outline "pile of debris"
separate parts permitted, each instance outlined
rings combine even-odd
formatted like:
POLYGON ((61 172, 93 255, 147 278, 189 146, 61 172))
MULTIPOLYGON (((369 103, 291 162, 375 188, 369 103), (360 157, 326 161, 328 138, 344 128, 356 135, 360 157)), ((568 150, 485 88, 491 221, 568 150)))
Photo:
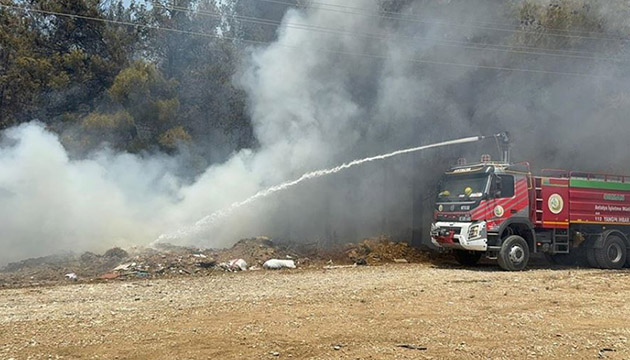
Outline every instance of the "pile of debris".
POLYGON ((365 240, 359 243, 347 245, 340 249, 321 249, 314 245, 276 242, 266 237, 256 237, 241 240, 229 249, 202 249, 164 244, 160 244, 153 248, 138 247, 129 249, 113 248, 100 255, 90 252, 79 255, 65 254, 25 260, 10 264, 0 271, 0 287, 8 287, 46 284, 69 280, 76 281, 103 281, 117 279, 129 279, 203 275, 216 271, 235 271, 269 269, 289 269, 335 264, 357 264, 362 265, 389 262, 408 262, 425 261, 428 256, 405 243, 393 242, 384 237, 365 240))
POLYGON ((28 259, 9 264, 1 270, 0 285, 23 283, 25 279, 30 280, 34 284, 38 284, 57 281, 61 274, 67 274, 66 278, 74 280, 78 278, 70 274, 78 274, 82 277, 92 277, 107 271, 119 265, 124 260, 130 256, 125 250, 118 248, 114 248, 107 251, 102 255, 95 254, 91 252, 86 252, 79 256, 69 253, 28 259))
POLYGON ((233 259, 243 259, 249 264, 257 266, 262 266, 265 261, 275 258, 297 259, 303 256, 287 245, 272 240, 267 237, 261 236, 252 238, 240 240, 229 249, 217 251, 217 261, 227 261, 233 259))
POLYGON ((386 236, 380 236, 382 237, 366 239, 361 242, 348 244, 344 250, 347 257, 355 263, 361 265, 388 262, 406 263, 407 262, 422 262, 430 260, 428 254, 412 247, 407 242, 396 242, 390 241, 386 236))

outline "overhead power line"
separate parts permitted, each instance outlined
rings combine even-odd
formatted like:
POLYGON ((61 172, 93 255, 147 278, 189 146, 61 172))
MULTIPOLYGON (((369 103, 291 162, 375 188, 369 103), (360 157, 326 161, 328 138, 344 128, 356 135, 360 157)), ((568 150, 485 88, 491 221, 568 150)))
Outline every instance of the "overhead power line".
MULTIPOLYGON (((22 11, 65 17, 75 19, 82 19, 128 26, 185 34, 238 42, 244 42, 259 45, 271 45, 291 49, 300 50, 302 47, 276 42, 271 42, 243 39, 199 32, 183 30, 174 28, 166 28, 153 25, 141 24, 125 21, 106 19, 74 14, 53 11, 10 5, 0 4, 0 7, 22 11)), ((453 62, 422 59, 406 58, 401 58, 402 61, 413 63, 469 68, 530 73, 581 77, 588 78, 610 78, 610 77, 586 73, 556 71, 539 69, 519 68, 453 62)), ((390 58, 382 55, 319 48, 317 51, 326 53, 386 60, 390 58)))
POLYGON ((437 39, 428 37, 404 35, 404 34, 395 36, 361 32, 357 32, 331 28, 308 24, 282 22, 269 19, 248 16, 224 14, 203 10, 186 8, 177 6, 171 6, 155 3, 155 6, 172 11, 184 12, 217 18, 229 17, 244 22, 277 27, 285 27, 294 29, 328 34, 345 35, 356 37, 360 37, 383 41, 402 38, 413 40, 432 41, 438 46, 474 50, 490 51, 517 54, 570 58, 586 60, 611 61, 614 62, 628 62, 630 59, 608 57, 576 55, 564 53, 555 53, 536 51, 528 51, 527 49, 545 50, 554 51, 565 51, 560 49, 554 49, 531 47, 512 46, 464 41, 437 39))
POLYGON ((423 18, 394 16, 371 12, 366 12, 359 8, 352 8, 363 12, 352 11, 341 8, 332 8, 321 5, 334 6, 340 6, 342 5, 329 4, 314 2, 310 3, 321 6, 301 6, 290 2, 279 0, 257 0, 259 1, 297 7, 306 7, 325 11, 376 18, 428 24, 432 25, 456 27, 457 28, 473 28, 498 32, 505 32, 527 34, 534 34, 540 36, 545 36, 567 38, 588 40, 611 41, 621 41, 625 42, 630 41, 630 39, 624 38, 597 37, 578 35, 547 33, 542 33, 535 31, 528 30, 508 29, 499 27, 472 25, 461 23, 446 22, 442 21, 427 20, 423 18))
MULTIPOLYGON (((593 34, 606 35, 606 33, 602 31, 587 30, 581 29, 565 29, 554 27, 546 27, 543 29, 548 30, 562 32, 570 34, 593 34)), ((405 14, 401 12, 395 11, 379 10, 378 14, 385 14, 421 20, 426 20, 426 17, 420 17, 415 15, 405 14)), ((475 21, 471 21, 472 24, 478 24, 483 27, 488 25, 492 25, 508 27, 514 28, 512 27, 519 25, 515 23, 505 23, 485 21, 483 22, 475 21)), ((318 2, 316 1, 311 1, 310 4, 348 9, 364 11, 364 9, 350 6, 318 2)), ((618 38, 608 38, 612 40, 620 40, 625 41, 630 39, 618 38)), ((447 24, 452 24, 452 22, 443 22, 447 24)), ((375 0, 367 0, 371 2, 375 0)), ((296 6, 296 3, 291 5, 296 6)))

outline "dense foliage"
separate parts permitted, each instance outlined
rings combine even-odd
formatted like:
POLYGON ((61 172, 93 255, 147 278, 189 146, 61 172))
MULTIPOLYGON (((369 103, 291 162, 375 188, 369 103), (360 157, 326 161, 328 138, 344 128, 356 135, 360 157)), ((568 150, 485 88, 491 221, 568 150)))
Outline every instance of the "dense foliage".
POLYGON ((116 0, 33 0, 25 1, 1 0, 0 14, 0 129, 36 119, 63 135, 64 144, 81 153, 105 142, 118 150, 136 151, 158 149, 169 151, 184 143, 205 144, 218 141, 224 152, 252 145, 254 140, 246 111, 243 91, 234 87, 232 79, 245 44, 238 39, 274 40, 275 26, 249 26, 240 22, 238 15, 265 16, 279 21, 288 5, 276 5, 272 13, 260 14, 262 7, 253 2, 217 2, 210 0, 193 0, 132 2, 116 0), (24 12, 18 7, 38 10, 24 12), (72 17, 61 14, 76 14, 72 17))

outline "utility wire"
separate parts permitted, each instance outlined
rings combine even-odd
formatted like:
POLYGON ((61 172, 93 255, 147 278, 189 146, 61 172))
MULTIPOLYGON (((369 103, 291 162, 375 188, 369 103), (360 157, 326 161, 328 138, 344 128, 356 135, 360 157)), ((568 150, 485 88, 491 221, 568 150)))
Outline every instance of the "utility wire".
POLYGON ((391 11, 381 10, 377 13, 373 12, 366 12, 365 9, 350 6, 310 1, 306 4, 302 5, 280 0, 259 0, 259 1, 298 7, 306 8, 310 7, 327 11, 333 11, 358 15, 376 17, 380 17, 405 21, 409 21, 441 25, 445 25, 459 27, 478 28, 488 30, 528 33, 539 35, 548 36, 574 37, 579 38, 597 40, 622 41, 630 41, 630 39, 618 37, 617 38, 605 37, 591 37, 576 35, 570 35, 572 33, 607 34, 605 32, 585 30, 572 30, 546 27, 545 30, 550 30, 568 33, 569 35, 548 33, 542 34, 536 31, 526 30, 520 30, 501 28, 497 28, 486 26, 489 24, 493 25, 514 27, 517 24, 511 24, 492 22, 471 22, 482 25, 469 25, 458 23, 430 20, 426 18, 391 11), (362 11, 362 13, 355 13, 325 8, 325 6, 345 9, 362 11), (381 15, 383 14, 393 15, 392 17, 381 15), (321 6, 312 6, 312 4, 321 6))
MULTIPOLYGON (((464 28, 474 28, 499 32, 505 32, 527 34, 533 34, 541 36, 546 36, 567 38, 589 40, 612 41, 619 41, 628 42, 630 39, 622 38, 596 37, 578 35, 562 34, 544 33, 528 30, 507 29, 498 27, 472 25, 468 25, 461 23, 452 23, 441 21, 436 21, 426 20, 422 18, 411 17, 405 18, 398 16, 384 15, 372 12, 359 12, 340 9, 329 8, 321 6, 301 6, 290 2, 279 0, 257 0, 264 2, 297 7, 305 7, 332 12, 368 17, 419 23, 435 25, 447 25, 451 27, 464 28)), ((336 6, 333 4, 328 4, 312 2, 314 4, 322 4, 330 6, 336 6)))
MULTIPOLYGON (((578 29, 563 29, 555 27, 546 27, 543 29, 548 30, 563 32, 571 34, 571 33, 594 34, 606 35, 606 33, 602 31, 598 31, 578 29)), ((387 14, 395 16, 399 16, 421 20, 425 20, 427 17, 420 17, 399 12, 395 11, 379 10, 378 14, 387 14)), ((322 6, 336 7, 341 8, 353 10, 357 10, 364 11, 364 9, 345 5, 332 4, 328 3, 323 3, 314 1, 310 1, 309 4, 314 4, 322 6)), ((470 23, 476 24, 480 24, 482 26, 489 25, 487 24, 508 27, 513 27, 520 24, 513 23, 485 22, 474 21, 470 23)), ((621 40, 625 41, 630 39, 618 38, 609 38, 612 40, 621 40)), ((293 6, 301 6, 298 4, 293 4, 293 6)), ((446 24, 453 24, 450 22, 446 24)))
MULTIPOLYGON (((459 41, 438 39, 428 37, 414 36, 409 35, 387 36, 371 33, 355 32, 307 24, 291 23, 285 23, 273 20, 257 17, 233 15, 227 15, 209 11, 175 6, 171 6, 155 3, 154 6, 173 11, 185 12, 193 14, 197 14, 217 18, 227 17, 236 19, 244 22, 271 26, 280 27, 284 26, 288 28, 322 33, 342 35, 347 35, 355 37, 362 37, 384 41, 400 38, 406 38, 412 40, 434 41, 438 46, 476 50, 491 51, 517 54, 547 56, 592 60, 619 62, 628 62, 630 59, 607 57, 575 55, 559 53, 537 52, 522 50, 523 47, 459 41)), ((539 48, 533 47, 533 49, 542 49, 556 51, 556 49, 539 48)))
MULTIPOLYGON (((1 7, 28 12, 67 17, 74 19, 82 19, 135 27, 174 32, 178 33, 239 42, 239 41, 259 45, 272 45, 297 50, 302 49, 298 46, 285 44, 277 42, 271 42, 243 39, 199 32, 134 23, 126 21, 114 20, 60 12, 9 5, 0 4, 1 7)), ((585 73, 555 71, 538 69, 518 68, 462 63, 443 61, 408 58, 401 58, 401 60, 412 63, 449 66, 456 67, 518 72, 570 76, 590 78, 604 78, 609 79, 611 77, 585 73)), ((317 51, 333 54, 370 58, 384 60, 390 59, 383 55, 370 54, 357 52, 344 51, 321 48, 317 51)))
MULTIPOLYGON (((224 14, 195 9, 191 9, 183 7, 173 6, 167 6, 156 2, 153 6, 175 11, 185 11, 194 14, 199 13, 203 15, 207 15, 212 17, 225 18, 223 17, 232 18, 246 22, 272 26, 288 25, 286 27, 292 27, 308 29, 312 28, 328 32, 333 31, 336 33, 342 33, 352 35, 359 35, 369 37, 382 37, 381 35, 368 33, 360 33, 343 30, 324 27, 314 25, 293 23, 285 23, 269 19, 248 16, 224 14)), ((435 41, 440 43, 469 45, 467 44, 482 46, 484 50, 493 50, 486 47, 495 47, 499 49, 526 49, 552 51, 552 52, 576 54, 593 54, 593 52, 578 50, 559 49, 540 47, 507 45, 468 41, 462 41, 403 35, 398 35, 405 38, 435 41)), ((598 59, 604 60, 623 61, 628 61, 621 58, 599 57, 598 59)))

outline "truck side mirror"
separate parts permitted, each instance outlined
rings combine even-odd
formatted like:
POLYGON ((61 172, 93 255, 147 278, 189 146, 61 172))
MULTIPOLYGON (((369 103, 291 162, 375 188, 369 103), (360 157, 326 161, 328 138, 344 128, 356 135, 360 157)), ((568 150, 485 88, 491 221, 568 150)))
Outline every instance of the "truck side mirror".
POLYGON ((502 180, 500 176, 496 176, 495 174, 495 182, 496 186, 494 192, 493 191, 493 195, 495 198, 499 198, 501 197, 502 189, 502 180))

